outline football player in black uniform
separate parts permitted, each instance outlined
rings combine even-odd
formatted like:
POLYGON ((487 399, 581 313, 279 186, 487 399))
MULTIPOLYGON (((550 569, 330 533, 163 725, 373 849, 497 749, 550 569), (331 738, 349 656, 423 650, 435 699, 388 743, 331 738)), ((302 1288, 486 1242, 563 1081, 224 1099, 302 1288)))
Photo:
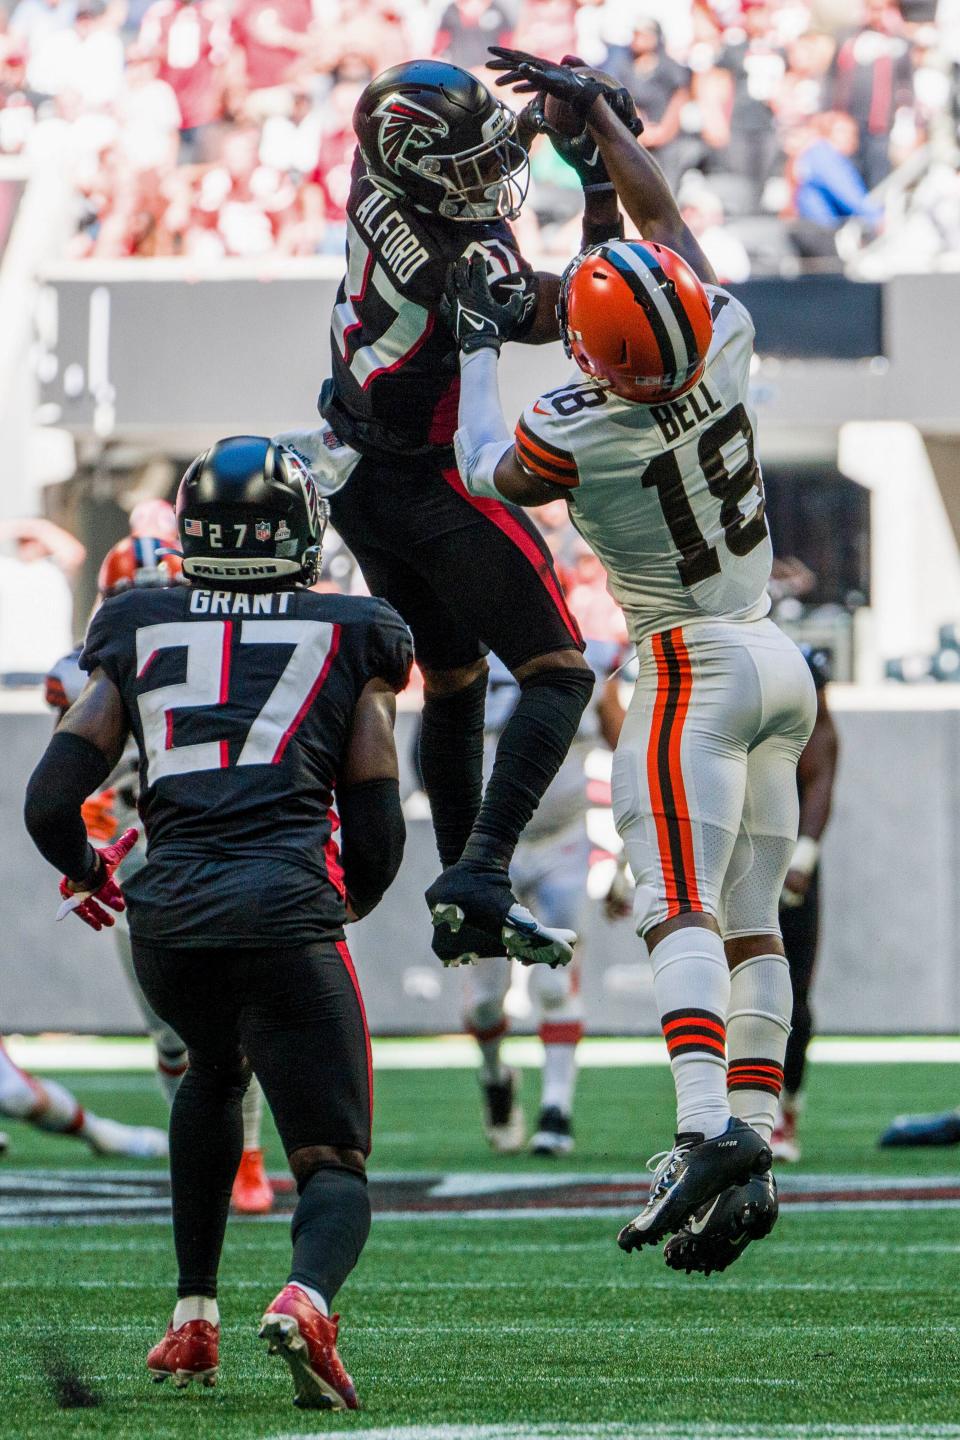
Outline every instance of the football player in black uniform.
MULTIPOLYGON (((471 73, 440 61, 418 59, 378 75, 361 94, 353 119, 359 143, 348 204, 347 267, 332 317, 332 372, 319 397, 326 445, 342 461, 352 447, 355 462, 346 484, 331 499, 332 521, 357 558, 370 590, 393 604, 412 629, 425 687, 420 760, 444 873, 426 893, 435 923, 434 950, 447 962, 470 952, 550 961, 570 960, 569 932, 547 932, 515 903, 506 873, 516 842, 568 750, 594 686, 578 627, 565 602, 547 549, 533 524, 515 507, 466 493, 452 451, 460 388, 457 344, 440 311, 448 267, 463 255, 482 257, 495 295, 510 306, 504 338, 535 344, 557 339, 557 276, 532 273, 506 223, 517 215, 527 187, 527 156, 514 115, 471 73), (520 700, 501 740, 485 794, 481 775, 488 648, 498 655, 520 683, 520 700)), ((585 192, 583 239, 587 246, 622 232, 616 197, 592 142, 551 134, 551 139, 579 173, 585 192)), ((594 95, 606 88, 611 105, 640 130, 628 93, 592 82, 594 95)), ((527 139, 545 122, 532 106, 520 119, 527 139)))
POLYGON ((135 971, 150 1004, 186 1041, 190 1063, 171 1109, 170 1158, 179 1299, 166 1335, 147 1358, 154 1379, 215 1381, 218 1363, 217 1273, 233 1181, 242 1145, 241 1102, 253 1068, 263 1086, 299 1190, 290 1281, 264 1313, 260 1334, 291 1365, 298 1405, 355 1409, 356 1392, 338 1357, 330 1304, 365 1243, 371 1218, 364 1173, 371 1128, 370 1050, 363 1006, 342 926, 375 907, 399 866, 404 841, 393 733, 395 693, 405 686, 412 661, 410 632, 384 601, 313 593, 327 513, 310 475, 295 457, 262 437, 232 437, 193 461, 180 485, 177 510, 186 587, 127 592, 105 601, 91 623, 80 663, 91 679, 57 730, 27 789, 27 827, 46 859, 63 871, 61 913, 72 909, 99 929, 125 902, 111 874, 137 836, 133 829, 104 851, 90 847, 79 811, 84 798, 103 784, 132 730, 140 755, 140 809, 148 839, 147 863, 126 884, 135 971))

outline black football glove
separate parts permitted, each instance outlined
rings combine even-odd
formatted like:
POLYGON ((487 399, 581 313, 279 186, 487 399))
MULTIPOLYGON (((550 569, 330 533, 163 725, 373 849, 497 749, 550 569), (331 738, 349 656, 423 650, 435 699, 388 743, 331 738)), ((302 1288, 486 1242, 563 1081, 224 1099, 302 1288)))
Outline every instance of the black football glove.
POLYGON ((605 89, 602 83, 590 77, 579 75, 570 64, 555 64, 527 52, 496 46, 488 49, 495 58, 487 63, 487 68, 503 72, 495 83, 499 86, 511 85, 518 94, 545 93, 570 106, 585 124, 588 113, 597 98, 605 89))
MULTIPOLYGON (((562 136, 549 126, 543 112, 543 97, 548 93, 560 99, 558 88, 565 82, 555 79, 554 72, 568 72, 586 64, 578 56, 566 55, 559 67, 522 52, 508 50, 502 47, 491 47, 491 52, 505 58, 488 62, 490 69, 506 69, 511 56, 519 61, 510 73, 497 80, 498 84, 514 83, 514 76, 524 72, 524 64, 532 72, 551 78, 552 83, 539 85, 535 98, 525 107, 522 116, 530 116, 530 123, 537 122, 537 128, 548 136, 554 149, 574 170, 585 189, 607 186, 610 181, 598 147, 586 131, 575 137, 562 136)), ((597 87, 587 105, 589 109, 597 95, 601 94, 614 113, 635 136, 640 136, 644 127, 629 91, 623 86, 606 85, 599 81, 576 76, 577 80, 597 87)), ((537 84, 531 72, 529 85, 537 84)), ((518 89, 526 90, 528 85, 518 85, 518 89)))
POLYGON ((455 336, 459 349, 466 355, 482 348, 491 348, 499 354, 502 344, 510 338, 523 316, 524 298, 518 293, 502 304, 492 293, 486 275, 486 265, 483 255, 475 254, 469 258, 463 256, 451 266, 447 273, 446 290, 440 308, 440 314, 455 336))

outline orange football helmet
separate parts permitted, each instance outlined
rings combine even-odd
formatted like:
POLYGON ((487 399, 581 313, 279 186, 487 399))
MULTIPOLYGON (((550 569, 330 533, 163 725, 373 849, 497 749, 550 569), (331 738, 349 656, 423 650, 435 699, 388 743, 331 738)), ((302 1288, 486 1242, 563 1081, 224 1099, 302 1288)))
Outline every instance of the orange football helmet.
POLYGON ((157 588, 183 583, 181 556, 169 552, 167 542, 151 537, 129 537, 118 542, 106 555, 101 565, 98 577, 98 590, 101 598, 107 598, 131 588, 157 588))
POLYGON ((139 538, 158 538, 174 546, 178 546, 178 536, 174 506, 169 501, 162 499, 149 499, 140 502, 130 511, 129 521, 130 535, 139 538))
POLYGON ((620 398, 652 405, 681 396, 701 379, 713 332, 709 299, 699 278, 681 256, 661 244, 617 240, 597 245, 575 258, 562 277, 557 313, 565 350, 583 371, 608 385, 620 398))

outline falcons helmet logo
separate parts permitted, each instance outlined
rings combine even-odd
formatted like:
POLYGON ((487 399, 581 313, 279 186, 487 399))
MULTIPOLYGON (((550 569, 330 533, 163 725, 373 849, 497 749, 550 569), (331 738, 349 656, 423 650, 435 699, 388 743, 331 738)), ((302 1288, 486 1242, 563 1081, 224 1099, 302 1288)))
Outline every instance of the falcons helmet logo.
MULTIPOLYGON (((385 166, 398 176, 407 151, 427 149, 433 141, 441 139, 449 133, 449 128, 445 121, 426 108, 400 94, 392 94, 374 112, 374 116, 381 119, 378 135, 378 147, 385 166)), ((415 169, 413 162, 406 161, 415 169)))

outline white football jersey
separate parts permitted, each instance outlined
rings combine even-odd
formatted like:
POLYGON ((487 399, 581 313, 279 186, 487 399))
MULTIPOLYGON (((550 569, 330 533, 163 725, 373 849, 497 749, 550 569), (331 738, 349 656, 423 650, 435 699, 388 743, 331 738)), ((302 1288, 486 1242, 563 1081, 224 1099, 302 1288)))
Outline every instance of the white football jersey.
POLYGON ((624 610, 635 643, 658 631, 705 619, 754 620, 768 613, 772 549, 765 514, 761 473, 754 454, 753 416, 747 397, 754 328, 745 307, 722 288, 707 285, 715 328, 702 380, 680 399, 655 406, 622 400, 577 370, 577 379, 539 398, 525 409, 517 427, 516 448, 521 465, 531 473, 568 488, 572 522, 607 568, 610 591, 624 610))

